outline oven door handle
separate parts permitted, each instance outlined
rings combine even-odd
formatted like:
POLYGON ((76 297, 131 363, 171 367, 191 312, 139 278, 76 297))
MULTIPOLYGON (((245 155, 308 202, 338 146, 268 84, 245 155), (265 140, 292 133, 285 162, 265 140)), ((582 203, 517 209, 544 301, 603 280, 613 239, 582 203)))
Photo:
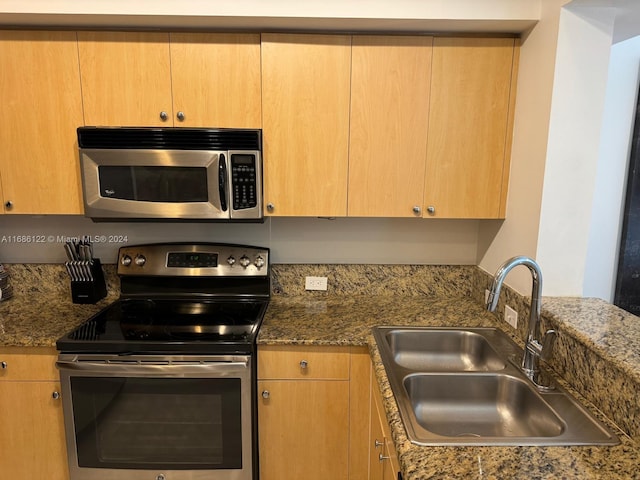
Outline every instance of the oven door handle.
POLYGON ((223 376, 248 370, 250 360, 242 361, 217 361, 166 363, 147 363, 120 361, 111 362, 72 361, 60 360, 56 362, 56 367, 61 370, 70 370, 78 372, 89 372, 113 376, 121 374, 164 376, 181 376, 191 374, 215 374, 219 376, 223 376))

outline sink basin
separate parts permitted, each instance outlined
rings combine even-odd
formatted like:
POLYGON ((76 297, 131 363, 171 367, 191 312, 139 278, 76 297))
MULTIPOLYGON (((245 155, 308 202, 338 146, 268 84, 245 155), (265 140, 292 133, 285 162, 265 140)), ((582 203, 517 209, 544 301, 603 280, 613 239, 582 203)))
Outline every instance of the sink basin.
POLYGON ((506 363, 492 347, 486 337, 470 331, 437 330, 423 331, 397 329, 390 331, 386 334, 385 339, 391 352, 393 359, 396 364, 411 370, 442 371, 496 371, 506 368, 506 363))
POLYGON ((413 374, 404 378, 404 386, 407 392, 418 424, 427 430, 446 437, 555 437, 563 433, 565 426, 552 409, 524 381, 509 375, 467 375, 413 374))
POLYGON ((603 445, 620 443, 618 438, 604 425, 595 418, 574 398, 557 384, 553 390, 541 391, 522 373, 517 362, 522 358, 522 350, 502 331, 490 328, 375 327, 373 333, 409 439, 414 443, 422 445, 535 445, 603 445))

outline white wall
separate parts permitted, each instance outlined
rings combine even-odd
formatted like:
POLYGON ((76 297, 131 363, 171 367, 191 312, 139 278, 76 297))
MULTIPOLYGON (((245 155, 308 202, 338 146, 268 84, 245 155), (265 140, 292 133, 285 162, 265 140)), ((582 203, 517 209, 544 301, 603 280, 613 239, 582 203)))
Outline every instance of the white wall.
POLYGON ((463 221, 427 219, 383 219, 341 218, 334 220, 311 218, 268 218, 264 224, 162 223, 95 223, 81 216, 55 216, 1 215, 0 220, 0 263, 58 263, 66 260, 63 249, 64 237, 88 235, 96 238, 95 254, 107 263, 115 262, 117 250, 121 245, 130 244, 178 241, 227 242, 262 246, 271 248, 273 263, 355 263, 378 264, 475 264, 477 243, 478 221, 463 221))
MULTIPOLYGON (((542 2, 539 24, 523 38, 520 55, 512 152, 510 183, 508 195, 507 218, 504 222, 481 222, 479 230, 478 265, 492 274, 504 260, 516 255, 536 256, 542 191, 553 87, 560 9, 568 0, 549 0, 542 2)), ((506 283, 522 293, 529 293, 531 286, 531 279, 528 269, 515 269, 509 276, 506 283)))
POLYGON ((612 303, 614 297, 617 269, 617 263, 623 214, 627 171, 630 154, 637 99, 640 62, 640 37, 636 37, 615 44, 611 49, 598 161, 585 273, 583 295, 589 297, 600 297, 612 303))
POLYGON ((104 25, 199 28, 306 29, 341 29, 351 31, 365 30, 436 31, 484 31, 519 32, 530 28, 538 19, 540 0, 396 0, 392 2, 385 0, 270 0, 218 0, 214 1, 198 0, 83 0, 0 0, 0 24, 77 25, 104 25))
POLYGON ((545 273, 545 285, 542 292, 547 295, 582 296, 586 269, 588 244, 591 231, 598 159, 608 73, 609 55, 611 47, 614 15, 610 9, 602 9, 598 12, 589 11, 598 21, 582 17, 568 9, 564 9, 561 14, 554 88, 538 241, 537 259, 545 273))
MULTIPOLYGON (((516 254, 527 254, 537 259, 544 273, 543 294, 555 296, 593 296, 612 301, 613 297, 630 140, 633 124, 640 57, 636 39, 611 47, 615 39, 630 38, 633 28, 640 35, 640 25, 631 25, 628 18, 639 18, 640 7, 626 0, 575 0, 559 9, 564 2, 542 2, 541 21, 525 39, 522 50, 507 221, 501 224, 481 224, 479 234, 479 266, 492 273, 502 260, 516 254)), ((507 282, 521 293, 529 294, 531 282, 528 271, 522 269, 511 274, 507 282)))

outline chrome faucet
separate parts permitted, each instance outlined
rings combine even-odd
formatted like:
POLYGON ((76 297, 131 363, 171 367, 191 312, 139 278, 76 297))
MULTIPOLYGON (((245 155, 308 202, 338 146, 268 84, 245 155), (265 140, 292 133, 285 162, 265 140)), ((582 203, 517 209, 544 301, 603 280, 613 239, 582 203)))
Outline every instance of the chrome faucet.
POLYGON ((487 300, 487 310, 494 312, 497 306, 501 289, 506 275, 515 267, 521 265, 527 266, 532 275, 532 282, 531 305, 528 326, 528 332, 521 367, 525 374, 541 389, 551 389, 547 380, 542 378, 539 367, 539 359, 545 360, 550 359, 556 337, 556 330, 548 330, 540 340, 541 306, 542 274, 539 265, 531 258, 524 256, 517 256, 508 260, 496 271, 487 300))

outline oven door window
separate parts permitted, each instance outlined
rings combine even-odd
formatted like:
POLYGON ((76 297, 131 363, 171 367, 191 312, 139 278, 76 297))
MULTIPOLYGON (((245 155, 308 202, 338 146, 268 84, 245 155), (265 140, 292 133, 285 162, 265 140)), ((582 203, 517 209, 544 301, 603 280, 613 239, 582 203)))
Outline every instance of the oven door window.
POLYGON ((213 379, 169 378, 72 377, 73 410, 79 466, 92 468, 167 469, 229 469, 242 468, 241 407, 241 380, 236 378, 213 379))

